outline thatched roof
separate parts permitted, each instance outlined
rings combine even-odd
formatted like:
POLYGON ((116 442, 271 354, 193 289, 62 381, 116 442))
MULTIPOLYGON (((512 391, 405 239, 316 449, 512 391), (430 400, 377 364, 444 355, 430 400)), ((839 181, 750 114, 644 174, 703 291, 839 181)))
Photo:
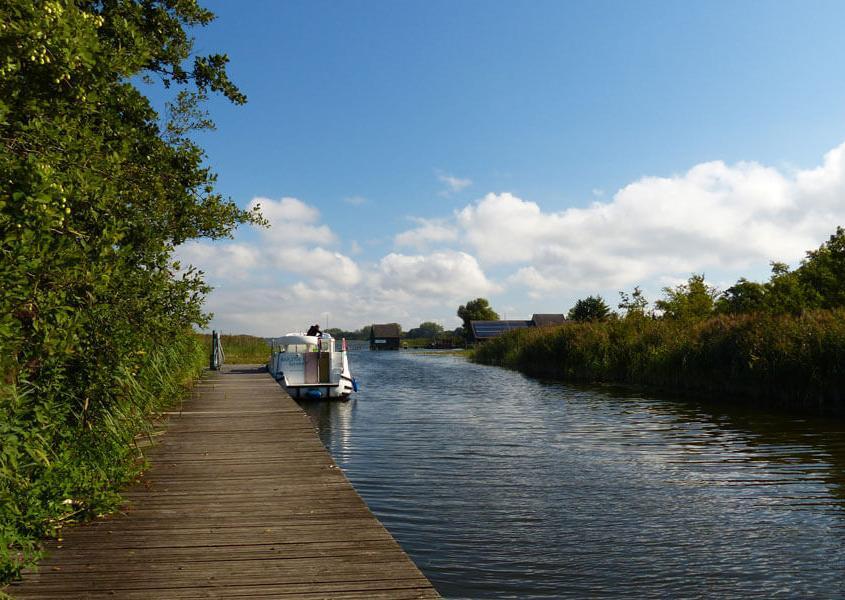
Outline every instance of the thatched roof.
POLYGON ((564 324, 567 320, 565 314, 534 314, 532 317, 532 321, 535 326, 540 327, 564 324))

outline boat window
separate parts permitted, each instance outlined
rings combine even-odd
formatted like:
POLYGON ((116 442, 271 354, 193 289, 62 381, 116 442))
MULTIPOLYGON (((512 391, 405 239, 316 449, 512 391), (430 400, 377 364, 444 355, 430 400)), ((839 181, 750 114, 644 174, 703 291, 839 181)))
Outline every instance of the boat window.
POLYGON ((309 349, 308 345, 304 344, 290 344, 286 346, 286 352, 297 353, 303 353, 308 351, 309 349))

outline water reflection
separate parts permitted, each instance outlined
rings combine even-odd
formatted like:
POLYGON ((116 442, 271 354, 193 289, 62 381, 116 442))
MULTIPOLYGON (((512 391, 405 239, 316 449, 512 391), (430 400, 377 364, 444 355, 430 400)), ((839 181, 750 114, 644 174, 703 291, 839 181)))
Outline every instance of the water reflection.
POLYGON ((351 434, 352 419, 356 404, 355 399, 344 402, 323 400, 319 401, 303 401, 301 405, 317 428, 321 441, 326 447, 331 449, 336 460, 341 461, 350 454, 351 434))
POLYGON ((356 353, 354 370, 365 386, 350 403, 317 403, 308 406, 324 442, 365 500, 445 596, 470 598, 693 597, 842 597, 845 530, 845 446, 843 422, 652 397, 611 388, 577 387, 533 380, 512 372, 467 363, 459 357, 404 353, 356 353))

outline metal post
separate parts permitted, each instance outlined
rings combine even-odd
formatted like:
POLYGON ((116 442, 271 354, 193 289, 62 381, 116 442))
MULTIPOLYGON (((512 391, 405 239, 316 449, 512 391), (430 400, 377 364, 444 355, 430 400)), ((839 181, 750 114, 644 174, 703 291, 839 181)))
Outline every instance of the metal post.
POLYGON ((210 364, 209 366, 211 370, 218 370, 220 366, 219 353, 219 337, 217 332, 214 329, 212 333, 211 347, 210 364))

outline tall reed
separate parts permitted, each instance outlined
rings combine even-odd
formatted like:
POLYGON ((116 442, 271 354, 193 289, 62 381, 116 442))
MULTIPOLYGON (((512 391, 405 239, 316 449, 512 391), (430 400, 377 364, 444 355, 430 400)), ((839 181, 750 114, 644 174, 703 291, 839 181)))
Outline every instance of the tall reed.
POLYGON ((587 323, 571 323, 556 327, 516 330, 483 344, 473 354, 477 362, 508 367, 530 374, 586 382, 610 382, 646 385, 658 388, 714 396, 741 396, 780 405, 810 406, 827 410, 842 410, 845 391, 845 309, 807 311, 798 316, 765 314, 714 317, 700 322, 689 322, 639 317, 587 323))
POLYGON ((0 581, 8 580, 40 557, 39 538, 53 536, 65 525, 112 511, 120 503, 119 488, 136 477, 144 465, 143 454, 136 442, 139 437, 149 433, 158 414, 181 400, 207 360, 207 351, 192 334, 186 334, 166 345, 121 364, 109 377, 110 391, 98 397, 83 396, 67 376, 50 389, 27 383, 5 386, 0 399, 0 484, 0 581))

